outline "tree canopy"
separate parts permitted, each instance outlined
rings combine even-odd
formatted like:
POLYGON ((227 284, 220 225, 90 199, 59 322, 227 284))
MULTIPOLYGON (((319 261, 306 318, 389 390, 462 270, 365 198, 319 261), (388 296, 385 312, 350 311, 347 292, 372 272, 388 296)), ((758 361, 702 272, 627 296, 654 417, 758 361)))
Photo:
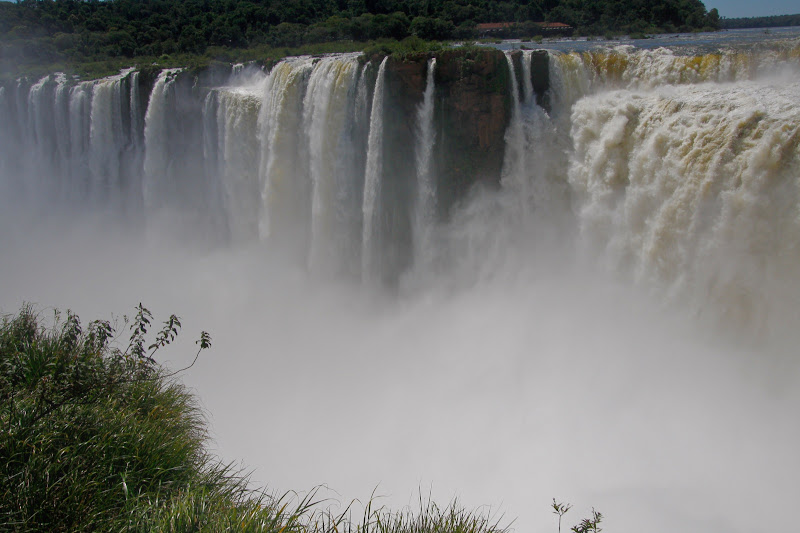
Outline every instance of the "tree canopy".
POLYGON ((0 58, 13 56, 21 61, 86 61, 179 53, 204 54, 208 47, 245 48, 263 45, 278 47, 346 40, 365 41, 384 38, 401 39, 413 35, 432 40, 477 38, 477 23, 512 22, 530 32, 539 28, 529 22, 560 22, 570 25, 579 34, 665 32, 719 29, 719 17, 715 9, 708 12, 700 0, 493 0, 105 0, 19 0, 15 3, 0 2, 0 58))

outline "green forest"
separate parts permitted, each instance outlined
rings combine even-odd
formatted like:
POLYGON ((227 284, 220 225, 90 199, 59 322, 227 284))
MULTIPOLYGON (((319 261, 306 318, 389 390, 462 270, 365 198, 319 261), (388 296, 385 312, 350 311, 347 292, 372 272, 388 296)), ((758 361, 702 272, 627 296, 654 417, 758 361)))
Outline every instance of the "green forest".
POLYGON ((719 16, 715 8, 708 12, 700 0, 507 0, 105 0, 19 0, 15 3, 0 2, 0 61, 6 65, 76 63, 138 57, 160 57, 173 54, 224 56, 226 52, 246 49, 292 47, 333 43, 364 43, 383 39, 401 40, 411 36, 432 41, 475 39, 481 36, 477 24, 503 22, 515 23, 502 36, 532 36, 543 31, 535 22, 560 22, 569 25, 577 35, 598 35, 708 30, 719 29, 719 16))

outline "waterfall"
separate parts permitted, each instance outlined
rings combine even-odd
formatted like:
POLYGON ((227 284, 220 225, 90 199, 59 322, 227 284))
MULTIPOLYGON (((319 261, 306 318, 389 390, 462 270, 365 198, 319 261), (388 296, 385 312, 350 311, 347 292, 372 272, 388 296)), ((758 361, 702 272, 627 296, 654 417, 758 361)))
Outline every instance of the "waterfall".
MULTIPOLYGON (((6 88, 0 85, 0 123, 9 125, 13 120, 9 109, 10 105, 9 99, 6 95, 6 88)), ((11 166, 5 157, 0 157, 0 194, 6 196, 5 188, 10 184, 6 184, 7 178, 12 172, 11 166)), ((8 126, 5 128, 0 127, 0 146, 6 146, 10 143, 9 136, 9 129, 8 126)))
POLYGON ((356 91, 355 112, 355 127, 358 129, 368 129, 369 111, 370 102, 368 100, 367 74, 372 64, 367 62, 363 67, 360 74, 356 91))
POLYGON ((511 197, 509 215, 518 219, 525 220, 534 208, 552 212, 563 210, 566 196, 563 185, 563 168, 567 165, 562 156, 567 152, 561 137, 556 133, 556 126, 547 112, 537 104, 534 92, 531 63, 533 55, 531 51, 523 51, 520 57, 522 80, 517 79, 511 52, 505 52, 511 79, 510 91, 512 106, 511 118, 506 133, 506 149, 500 182, 511 197))
POLYGON ((139 85, 140 83, 138 71, 133 71, 130 75, 129 79, 130 89, 130 138, 133 145, 136 150, 140 148, 143 131, 140 90, 139 85))
POLYGON ((266 77, 261 73, 238 69, 231 77, 230 86, 211 90, 202 104, 203 149, 206 171, 211 187, 217 186, 229 235, 234 241, 248 241, 257 236, 273 245, 289 246, 300 256, 305 256, 309 270, 316 273, 346 274, 354 271, 353 259, 360 251, 360 240, 354 238, 360 228, 360 201, 358 218, 354 216, 354 200, 359 194, 363 169, 359 164, 359 153, 364 152, 359 133, 360 98, 366 87, 355 53, 320 58, 293 58, 278 63, 266 77))
POLYGON ((93 82, 83 82, 69 89, 69 136, 70 154, 69 159, 70 173, 68 183, 70 191, 69 196, 75 201, 83 201, 88 196, 89 186, 89 168, 88 157, 90 142, 90 134, 91 104, 93 92, 93 82))
POLYGON ((258 164, 260 146, 257 139, 257 124, 261 101, 259 92, 233 88, 213 91, 207 95, 203 109, 205 140, 204 155, 212 176, 212 181, 218 182, 224 215, 230 238, 235 242, 246 242, 257 238, 259 209, 258 164))
POLYGON ((32 148, 27 146, 27 129, 24 124, 20 123, 19 115, 20 111, 19 82, 15 87, 7 86, 0 87, 0 189, 5 197, 9 197, 13 194, 24 194, 21 176, 23 172, 20 156, 32 148))
POLYGON ((126 177, 127 185, 125 202, 133 215, 141 211, 143 194, 144 133, 144 123, 145 111, 142 105, 142 98, 140 88, 140 72, 132 71, 127 78, 129 95, 128 100, 128 106, 129 128, 127 133, 128 143, 126 151, 126 164, 129 171, 126 177))
POLYGON ((427 265, 431 252, 433 227, 436 221, 436 185, 433 166, 433 154, 435 141, 434 118, 435 74, 436 58, 431 58, 427 64, 427 73, 425 90, 422 103, 418 107, 416 117, 416 143, 415 147, 417 188, 416 195, 413 232, 415 255, 415 261, 427 265))
POLYGON ((161 71, 152 90, 145 117, 144 138, 145 147, 144 172, 142 179, 142 195, 145 209, 149 211, 168 205, 170 199, 172 186, 169 182, 171 176, 170 167, 168 124, 170 119, 169 100, 170 88, 178 71, 172 68, 161 71))
MULTIPOLYGON (((69 86, 65 75, 57 85, 54 96, 54 122, 56 130, 59 133, 56 138, 57 144, 57 152, 56 163, 59 175, 69 175, 69 168, 65 163, 69 161, 69 155, 71 150, 70 143, 70 136, 64 133, 69 131, 69 86)), ((59 180, 59 198, 65 198, 68 184, 68 180, 59 180)))
POLYGON ((535 97, 533 89, 533 82, 531 65, 533 52, 529 50, 522 51, 521 59, 522 73, 523 78, 522 82, 523 92, 523 105, 528 107, 532 105, 535 97))
MULTIPOLYGON (((4 86, 0 86, 0 118, 2 118, 2 123, 6 124, 10 123, 12 119, 10 115, 9 109, 9 101, 6 95, 6 89, 4 86)), ((0 141, 5 141, 7 133, 7 129, 3 127, 0 131, 0 141)))
POLYGON ((347 127, 352 121, 352 104, 348 105, 355 96, 355 86, 358 73, 357 55, 348 56, 323 58, 314 68, 309 80, 303 104, 303 128, 308 145, 309 171, 312 190, 311 213, 311 237, 308 265, 312 272, 330 272, 343 273, 348 255, 341 252, 348 252, 347 240, 354 230, 341 219, 347 208, 345 202, 354 192, 353 180, 357 174, 352 164, 354 154, 348 148, 347 127))
POLYGON ((662 47, 652 50, 643 50, 628 46, 594 49, 590 51, 565 53, 549 52, 550 95, 555 111, 568 112, 572 105, 583 97, 602 90, 617 89, 644 90, 666 85, 683 85, 703 83, 725 83, 738 82, 780 74, 795 61, 797 52, 796 44, 774 48, 744 50, 740 49, 723 49, 710 53, 695 55, 662 47))
MULTIPOLYGON (((219 94, 226 89, 222 88, 208 92, 204 101, 202 109, 203 139, 203 157, 206 181, 214 185, 217 191, 221 190, 223 186, 220 182, 224 180, 225 166, 224 152, 225 138, 225 121, 218 116, 220 104, 219 94)), ((236 240, 235 231, 231 230, 232 222, 227 219, 223 222, 227 231, 232 239, 236 240)), ((225 193, 218 192, 218 197, 225 204, 225 193)))
POLYGON ((50 137, 46 134, 51 130, 49 120, 53 116, 50 112, 51 106, 48 89, 51 85, 51 76, 49 75, 41 79, 31 87, 28 95, 29 123, 29 130, 32 140, 37 148, 41 149, 49 147, 50 143, 50 137))
MULTIPOLYGON (((670 49, 599 48, 586 52, 549 52, 549 89, 539 106, 534 90, 533 51, 506 52, 501 65, 508 70, 508 85, 501 87, 510 103, 499 175, 474 176, 475 181, 452 184, 435 170, 442 148, 452 141, 445 128, 455 94, 440 57, 395 75, 387 60, 362 66, 354 53, 282 60, 269 71, 237 65, 224 86, 203 87, 186 72, 163 70, 145 96, 142 75, 132 70, 99 80, 81 82, 61 74, 0 85, 3 183, 10 189, 24 189, 28 198, 42 197, 66 206, 89 201, 97 208, 141 215, 169 205, 204 219, 234 243, 263 242, 264 247, 287 245, 315 276, 358 277, 367 282, 397 278, 412 266, 421 271, 455 247, 433 239, 433 227, 475 207, 458 205, 473 182, 500 184, 493 208, 509 227, 522 224, 531 216, 569 219, 618 271, 625 266, 640 283, 663 283, 671 294, 688 293, 700 287, 713 294, 724 285, 719 268, 713 282, 701 265, 719 249, 732 254, 733 243, 708 220, 724 221, 734 211, 731 191, 770 156, 761 140, 772 117, 770 102, 789 98, 796 79, 796 45, 695 55, 670 49), (726 99, 761 111, 735 124, 718 109, 726 99), (786 80, 784 93, 763 82, 767 74, 786 80), (696 103, 701 85, 717 88, 704 93, 710 108, 696 103), (680 150, 672 147, 674 131, 686 132, 680 150), (714 121, 741 133, 721 129, 701 138, 714 121), (688 176, 680 186, 668 181, 674 175, 688 176), (689 183, 703 183, 705 188, 689 193, 689 183), (698 154, 714 154, 702 168, 698 154), (690 109, 702 114, 706 123, 698 123, 690 109), (457 202, 444 207, 445 194, 457 202)), ((763 173, 765 182, 753 197, 770 198, 776 189, 793 198, 785 163, 782 159, 763 173)), ((771 148, 791 155, 793 147, 787 140, 771 148)), ((788 121, 768 135, 794 131, 788 121)), ((738 261, 752 271, 764 270, 752 261, 738 261)), ((726 266, 725 273, 731 280, 744 275, 726 266)), ((755 208, 751 216, 765 217, 755 208)))
POLYGON ((55 169, 54 168, 55 160, 54 156, 57 152, 54 118, 54 84, 62 82, 63 76, 57 76, 58 81, 54 81, 53 76, 47 75, 31 87, 28 96, 28 144, 33 148, 34 157, 26 161, 29 166, 26 173, 35 179, 25 183, 24 187, 32 197, 43 195, 52 201, 57 184, 54 180, 55 169))
MULTIPOLYGON (((201 358, 188 376, 219 424, 220 449, 254 463, 279 487, 297 478, 296 459, 317 452, 297 445, 308 442, 326 457, 302 472, 304 487, 326 481, 348 500, 374 485, 374 464, 387 464, 387 492, 404 495, 421 477, 449 492, 462 483, 467 504, 506 497, 507 517, 520 516, 520 531, 553 530, 525 515, 531 501, 547 502, 566 486, 576 509, 597 505, 619 531, 704 531, 734 524, 743 531, 777 531, 790 522, 798 472, 795 418, 800 399, 797 353, 800 288, 800 42, 733 49, 595 47, 596 43, 545 41, 545 46, 593 47, 585 52, 500 51, 469 48, 374 62, 348 54, 283 59, 267 71, 251 65, 202 71, 146 70, 86 82, 63 74, 0 82, 0 307, 11 311, 24 300, 72 308, 91 318, 140 302, 185 318, 185 328, 210 327, 218 350, 232 356, 201 358), (269 453, 258 457, 261 423, 236 424, 244 406, 254 407, 247 420, 257 420, 266 405, 301 423, 269 453), (368 422, 356 447, 340 414, 368 422), (459 474, 488 457, 487 475, 459 474), (382 436, 396 427, 409 428, 387 447, 382 436), (497 460, 498 435, 509 435, 497 460), (543 487, 531 488, 532 472, 543 487)), ((179 369, 195 354, 187 350, 163 361, 179 369)))
POLYGON ((91 193, 95 201, 104 203, 109 202, 117 207, 122 201, 120 195, 122 191, 121 174, 121 153, 126 143, 122 125, 123 110, 122 102, 123 79, 127 72, 118 77, 101 80, 94 85, 91 107, 89 165, 91 176, 91 193))
POLYGON ((362 272, 362 280, 367 283, 375 281, 379 275, 380 233, 380 182, 382 173, 383 149, 383 104, 385 69, 388 57, 381 62, 378 72, 373 97, 370 120, 363 203, 362 272))
POLYGON ((530 137, 539 133, 538 124, 531 124, 531 107, 536 105, 533 96, 530 65, 531 55, 527 52, 521 56, 523 78, 522 83, 524 91, 521 98, 520 91, 520 82, 517 78, 511 53, 506 51, 505 55, 510 73, 511 83, 510 90, 512 109, 510 122, 505 135, 506 149, 501 178, 501 183, 504 189, 512 194, 511 203, 515 205, 511 210, 511 217, 526 219, 531 206, 531 194, 532 168, 535 158, 531 151, 534 146, 530 137))
POLYGON ((285 60, 275 66, 259 89, 261 96, 257 124, 257 137, 259 141, 258 176, 260 202, 257 218, 260 238, 290 246, 300 255, 305 256, 308 269, 316 273, 340 273, 352 271, 358 219, 354 219, 352 204, 360 189, 361 171, 358 167, 358 154, 363 151, 358 136, 359 95, 364 82, 358 70, 357 54, 343 54, 319 59, 304 57, 285 60))
POLYGON ((259 224, 259 233, 262 239, 273 237, 278 233, 291 233, 295 228, 304 226, 307 219, 307 184, 303 183, 304 169, 304 154, 299 153, 302 118, 302 106, 305 84, 313 66, 313 58, 298 58, 280 62, 272 69, 265 87, 258 122, 259 137, 261 142, 259 178, 261 195, 261 204, 259 224))
POLYGON ((574 154, 567 178, 576 195, 581 232, 586 242, 599 248, 617 271, 628 273, 640 282, 666 286, 669 295, 696 297, 700 308, 712 303, 741 325, 765 318, 764 310, 771 291, 781 292, 779 279, 787 279, 800 259, 800 224, 796 215, 800 194, 797 169, 800 162, 800 115, 796 104, 800 97, 800 83, 744 82, 728 86, 702 85, 645 92, 618 91, 585 98, 573 107, 574 154))
POLYGON ((509 88, 510 92, 512 109, 510 122, 506 134, 506 151, 501 182, 506 189, 514 188, 523 189, 520 195, 521 198, 525 198, 524 190, 526 183, 524 178, 525 142, 522 113, 520 101, 519 85, 511 53, 506 50, 505 55, 510 75, 511 83, 509 88))

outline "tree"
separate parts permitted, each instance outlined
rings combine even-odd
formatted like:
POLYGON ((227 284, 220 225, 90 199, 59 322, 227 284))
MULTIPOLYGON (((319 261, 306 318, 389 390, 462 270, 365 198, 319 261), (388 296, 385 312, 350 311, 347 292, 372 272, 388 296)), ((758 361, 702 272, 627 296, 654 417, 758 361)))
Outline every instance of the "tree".
POLYGON ((707 18, 707 22, 709 26, 715 29, 720 29, 720 17, 717 8, 712 8, 708 13, 707 18))
POLYGON ((452 22, 437 18, 434 19, 426 17, 417 17, 411 22, 410 29, 412 34, 424 39, 431 40, 445 40, 451 38, 455 28, 452 22))

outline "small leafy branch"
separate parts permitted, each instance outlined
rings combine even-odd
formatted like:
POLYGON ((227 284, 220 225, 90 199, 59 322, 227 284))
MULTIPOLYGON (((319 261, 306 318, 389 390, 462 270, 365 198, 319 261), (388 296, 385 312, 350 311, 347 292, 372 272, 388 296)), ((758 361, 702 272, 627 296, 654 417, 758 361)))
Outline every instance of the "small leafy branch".
MULTIPOLYGON (((136 359, 147 359, 153 363, 152 354, 155 350, 151 352, 150 356, 146 356, 144 345, 147 331, 151 324, 152 319, 152 315, 148 309, 144 308, 140 301, 136 309, 137 313, 131 327, 132 333, 130 339, 130 343, 124 353, 128 353, 136 359)), ((127 324, 127 315, 124 319, 127 324)))
MULTIPOLYGON (((592 508, 592 515, 590 518, 584 519, 578 524, 572 527, 571 530, 574 533, 600 533, 603 529, 599 526, 604 515, 592 508)), ((561 532, 561 524, 563 516, 572 508, 571 504, 558 502, 554 497, 551 506, 554 515, 555 513, 558 517, 558 531, 561 532)))
POLYGON ((592 515, 590 518, 584 519, 577 525, 572 527, 571 530, 575 533, 599 533, 603 530, 598 526, 602 520, 603 516, 601 513, 592 508, 592 515))
MULTIPOLYGON (((177 337, 181 327, 180 318, 173 314, 165 321, 161 330, 157 333, 155 341, 145 349, 145 341, 148 329, 151 325, 153 318, 152 313, 140 303, 136 308, 136 315, 130 327, 132 331, 128 346, 122 355, 129 355, 135 359, 150 364, 155 364, 154 354, 159 350, 171 344, 177 337)), ((194 343, 200 347, 191 364, 186 367, 167 374, 161 377, 170 377, 193 367, 202 351, 211 347, 211 337, 206 331, 202 331, 199 339, 194 343)), ((128 319, 126 315, 123 320, 127 325, 128 319)))
POLYGON ((559 533, 561 532, 561 524, 563 516, 570 510, 572 506, 567 503, 558 503, 554 497, 553 502, 551 506, 553 509, 553 513, 558 516, 558 529, 559 533))

